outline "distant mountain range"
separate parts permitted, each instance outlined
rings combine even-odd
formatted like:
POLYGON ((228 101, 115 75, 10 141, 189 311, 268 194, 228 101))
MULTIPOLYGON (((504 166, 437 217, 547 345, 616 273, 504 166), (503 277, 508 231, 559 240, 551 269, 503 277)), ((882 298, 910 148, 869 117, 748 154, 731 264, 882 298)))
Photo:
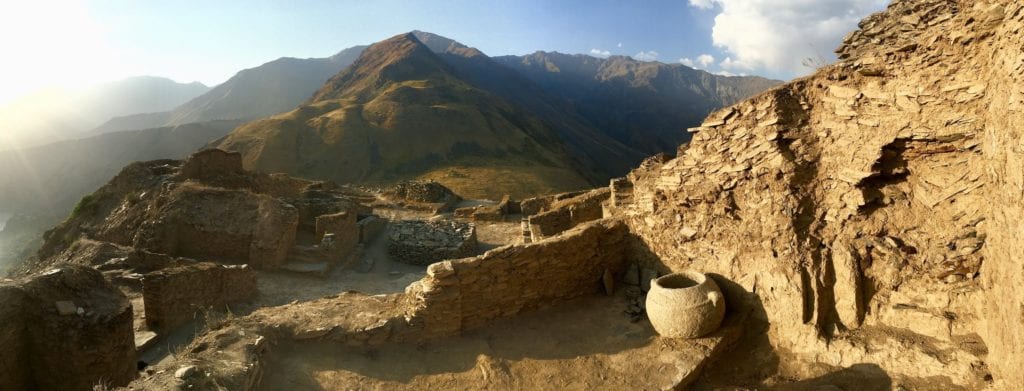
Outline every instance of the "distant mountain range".
POLYGON ((564 99, 589 123, 615 139, 649 154, 673 151, 682 143, 689 140, 689 133, 682 131, 681 126, 698 124, 713 110, 726 106, 780 84, 780 82, 759 77, 726 77, 676 64, 638 61, 626 56, 614 56, 604 59, 581 55, 571 55, 539 51, 525 56, 502 56, 493 59, 519 72, 548 92, 564 99))
POLYGON ((208 91, 209 87, 197 82, 185 84, 158 77, 142 76, 97 85, 80 90, 52 89, 21 98, 0 108, 0 150, 37 145, 64 139, 80 137, 87 131, 113 117, 170 110, 208 91))
POLYGON ((344 50, 330 57, 301 59, 286 57, 280 58, 253 68, 242 70, 223 83, 167 112, 138 114, 114 118, 93 130, 93 134, 115 131, 150 128, 216 120, 253 120, 292 110, 307 99, 323 85, 325 81, 352 63, 367 46, 356 46, 344 50))
POLYGON ((215 145, 243 153, 247 168, 341 182, 383 183, 410 178, 437 179, 465 196, 495 198, 507 193, 519 196, 587 187, 623 174, 651 153, 672 152, 686 137, 685 128, 696 124, 712 110, 773 86, 779 82, 756 77, 723 77, 677 65, 645 63, 618 56, 605 60, 589 57, 542 53, 521 57, 491 58, 476 50, 444 37, 418 31, 391 38, 366 48, 354 63, 336 75, 298 109, 241 126, 215 145))

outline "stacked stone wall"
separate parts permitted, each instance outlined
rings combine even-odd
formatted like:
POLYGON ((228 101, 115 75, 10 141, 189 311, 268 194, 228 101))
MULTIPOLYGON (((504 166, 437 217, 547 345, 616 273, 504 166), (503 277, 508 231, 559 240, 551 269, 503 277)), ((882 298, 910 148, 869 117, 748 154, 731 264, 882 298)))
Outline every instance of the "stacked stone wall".
POLYGON ((197 312, 204 309, 254 299, 258 294, 255 271, 246 266, 227 266, 208 263, 201 263, 192 265, 168 268, 146 275, 143 281, 143 298, 145 305, 145 316, 147 325, 154 331, 164 332, 182 324, 193 318, 197 312))
POLYGON ((560 236, 536 243, 503 247, 476 257, 441 262, 429 266, 427 277, 410 286, 406 293, 419 309, 411 324, 418 336, 452 335, 464 330, 476 328, 496 319, 513 316, 525 310, 529 310, 581 296, 599 293, 603 289, 602 278, 606 271, 620 277, 625 271, 628 255, 628 229, 619 221, 604 220, 587 224, 560 236))
POLYGON ((582 223, 602 218, 604 214, 603 203, 609 199, 611 191, 609 188, 600 188, 569 199, 558 201, 551 205, 551 210, 528 217, 532 241, 538 241, 565 231, 582 223))
POLYGON ((402 221, 393 223, 389 234, 388 253, 395 260, 405 263, 424 266, 447 259, 463 258, 477 254, 478 244, 475 226, 471 224, 455 222, 402 221))

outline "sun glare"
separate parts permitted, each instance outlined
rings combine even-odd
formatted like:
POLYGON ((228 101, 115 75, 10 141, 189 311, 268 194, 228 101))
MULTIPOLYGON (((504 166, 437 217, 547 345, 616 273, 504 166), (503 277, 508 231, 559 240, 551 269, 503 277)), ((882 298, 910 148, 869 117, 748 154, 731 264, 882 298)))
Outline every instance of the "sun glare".
POLYGON ((0 73, 0 106, 20 96, 47 87, 73 88, 109 79, 117 78, 125 73, 115 52, 107 43, 104 26, 91 15, 85 3, 78 1, 33 1, 29 2, 0 2, 0 46, 4 52, 3 72, 0 73))

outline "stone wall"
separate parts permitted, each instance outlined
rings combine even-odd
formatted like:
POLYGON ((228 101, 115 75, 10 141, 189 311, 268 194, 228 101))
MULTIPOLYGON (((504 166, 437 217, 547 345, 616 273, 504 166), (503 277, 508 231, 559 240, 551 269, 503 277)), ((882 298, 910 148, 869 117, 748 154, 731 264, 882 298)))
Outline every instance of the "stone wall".
POLYGON ((361 218, 357 223, 359 230, 359 243, 366 245, 382 234, 387 229, 388 221, 382 218, 372 215, 361 218))
POLYGON ((585 190, 581 191, 577 191, 544 196, 536 197, 527 199, 520 202, 519 211, 525 216, 531 216, 549 209, 555 202, 575 197, 588 192, 585 190))
POLYGON ((21 390, 31 389, 52 390, 90 390, 95 385, 124 386, 136 377, 136 363, 131 304, 119 290, 108 283, 97 270, 87 267, 69 266, 40 275, 20 280, 0 283, 0 340, 3 347, 0 357, 0 389, 21 390))
POLYGON ((282 264, 294 242, 298 224, 298 214, 295 208, 278 199, 244 190, 230 190, 184 184, 168 193, 158 212, 163 218, 145 222, 135 236, 133 246, 153 252, 198 259, 212 259, 222 263, 235 264, 247 263, 260 268, 273 268, 282 264))
POLYGON ((512 245, 493 250, 477 257, 439 262, 429 267, 425 278, 407 288, 407 295, 417 309, 409 331, 420 337, 435 335, 449 335, 478 327, 498 318, 513 316, 521 312, 580 296, 599 293, 603 289, 602 278, 606 270, 619 277, 625 272, 629 244, 627 228, 621 222, 603 220, 586 224, 564 234, 541 242, 523 245, 512 245))
POLYGON ((258 294, 255 271, 246 266, 228 266, 206 263, 198 264, 168 268, 146 275, 143 280, 143 297, 145 305, 145 316, 147 325, 153 330, 160 333, 170 330, 192 319, 199 310, 254 299, 258 294))
POLYGON ((476 255, 478 246, 475 227, 471 224, 449 221, 413 221, 392 222, 389 236, 388 253, 394 260, 405 263, 425 266, 442 260, 461 258, 476 255))
POLYGON ((347 212, 320 216, 316 218, 316 235, 317 239, 322 241, 324 235, 329 233, 334 235, 332 246, 330 250, 335 259, 346 259, 345 257, 353 254, 360 243, 360 229, 356 220, 357 216, 353 213, 347 212))
POLYGON ((604 214, 602 204, 610 198, 610 188, 600 188, 572 198, 556 201, 551 205, 549 210, 529 217, 529 226, 532 241, 539 241, 547 237, 555 235, 582 223, 602 218, 604 214))
POLYGON ((183 178, 208 180, 214 178, 219 175, 230 174, 240 174, 244 173, 241 154, 236 152, 229 152, 218 149, 206 149, 191 155, 184 163, 181 168, 180 174, 183 178))

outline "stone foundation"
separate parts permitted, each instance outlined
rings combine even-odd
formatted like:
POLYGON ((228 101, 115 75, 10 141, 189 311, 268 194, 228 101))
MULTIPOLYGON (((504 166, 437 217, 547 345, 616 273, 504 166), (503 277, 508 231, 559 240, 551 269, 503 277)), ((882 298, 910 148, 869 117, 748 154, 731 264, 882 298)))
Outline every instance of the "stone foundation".
POLYGON ((226 266, 209 263, 201 263, 193 265, 168 268, 146 275, 143 281, 143 297, 145 305, 145 315, 147 326, 158 333, 169 330, 186 322, 194 317, 197 312, 207 308, 253 299, 258 295, 255 271, 245 266, 226 266))
POLYGON ((402 221, 393 223, 389 237, 388 253, 397 261, 410 264, 426 266, 442 260, 467 257, 476 254, 478 245, 475 228, 472 224, 448 222, 402 221))
POLYGON ((602 204, 609 199, 610 193, 609 188, 600 188, 576 197, 560 201, 552 205, 550 210, 528 217, 532 241, 538 241, 565 231, 582 223, 602 218, 604 214, 602 204))
POLYGON ((97 270, 86 267, 71 266, 21 280, 0 283, 0 344, 0 390, 88 390, 99 384, 110 386, 124 386, 136 377, 136 354, 133 335, 133 314, 131 304, 119 290, 109 284, 97 270))

